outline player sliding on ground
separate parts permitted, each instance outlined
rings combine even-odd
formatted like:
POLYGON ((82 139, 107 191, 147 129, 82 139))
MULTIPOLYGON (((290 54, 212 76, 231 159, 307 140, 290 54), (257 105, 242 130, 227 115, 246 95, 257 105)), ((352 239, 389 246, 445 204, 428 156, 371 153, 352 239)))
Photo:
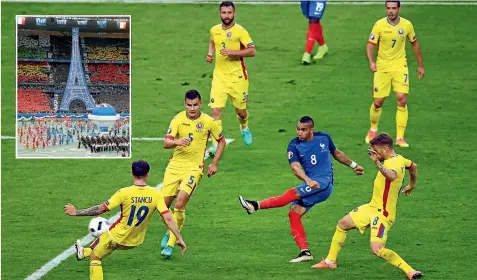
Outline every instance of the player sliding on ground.
POLYGON ((79 239, 75 242, 77 260, 81 260, 89 256, 90 258, 90 280, 103 280, 102 259, 111 253, 115 250, 125 250, 134 248, 143 242, 152 216, 156 209, 161 215, 164 222, 177 238, 177 243, 182 249, 182 255, 186 250, 186 245, 184 242, 172 215, 165 204, 164 199, 160 191, 147 185, 147 180, 150 168, 147 162, 140 160, 134 162, 132 165, 133 185, 119 190, 108 200, 99 205, 84 209, 77 210, 73 205, 69 204, 65 205, 64 210, 67 215, 74 216, 97 216, 121 205, 121 214, 117 221, 112 224, 108 231, 106 231, 91 244, 90 248, 84 248, 79 239))
POLYGON ((350 166, 357 175, 364 174, 364 169, 355 162, 349 159, 343 152, 336 148, 329 134, 322 132, 314 132, 314 121, 309 116, 303 116, 297 124, 297 131, 298 137, 292 140, 288 146, 288 159, 292 170, 296 177, 304 181, 303 184, 288 190, 282 195, 259 201, 246 200, 241 195, 238 199, 249 215, 258 210, 263 209, 282 207, 292 203, 289 213, 290 226, 292 235, 301 251, 296 258, 293 259, 289 262, 297 262, 308 261, 313 259, 311 252, 308 246, 304 228, 301 221, 301 217, 315 205, 328 199, 332 191, 334 183, 334 175, 331 155, 339 162, 345 165, 350 166))
MULTIPOLYGON (((172 120, 169 127, 164 144, 164 148, 169 149, 174 149, 174 152, 165 171, 162 188, 161 190, 168 208, 169 208, 175 198, 174 211, 174 218, 180 230, 182 230, 185 218, 185 208, 191 196, 195 190, 204 173, 204 157, 209 137, 212 136, 218 143, 216 154, 212 162, 208 167, 207 175, 210 177, 216 173, 218 164, 225 148, 226 142, 222 132, 222 128, 218 126, 212 117, 206 114, 201 112, 202 101, 199 92, 195 90, 190 90, 185 93, 184 104, 186 110, 179 113, 172 120)), ((165 258, 171 258, 176 241, 175 235, 168 231, 162 240, 161 245, 163 249, 161 253, 165 258)))
POLYGON ((362 205, 355 209, 340 220, 337 225, 335 233, 332 239, 331 246, 327 258, 312 267, 315 268, 337 268, 336 259, 347 236, 347 231, 357 228, 362 234, 371 225, 371 249, 374 254, 404 271, 409 279, 417 279, 422 277, 422 273, 415 270, 409 265, 395 252, 385 247, 388 232, 395 220, 397 201, 405 175, 405 169, 408 169, 410 174, 410 183, 402 191, 403 195, 410 196, 415 187, 417 178, 417 165, 400 155, 396 154, 393 148, 393 138, 386 133, 382 133, 370 141, 371 146, 368 150, 368 154, 379 170, 374 182, 373 195, 370 203, 362 205))

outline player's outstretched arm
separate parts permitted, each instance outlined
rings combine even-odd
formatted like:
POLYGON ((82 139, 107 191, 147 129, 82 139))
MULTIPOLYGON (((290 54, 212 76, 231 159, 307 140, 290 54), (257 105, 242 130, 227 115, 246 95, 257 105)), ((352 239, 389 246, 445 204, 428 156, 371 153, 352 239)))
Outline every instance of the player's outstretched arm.
POLYGON ((68 203, 68 204, 64 206, 65 215, 66 214, 72 216, 96 216, 108 211, 108 209, 102 204, 90 207, 91 208, 77 210, 73 205, 68 203))
POLYGON ((408 169, 410 176, 410 181, 409 185, 405 187, 402 191, 406 196, 409 196, 411 194, 415 187, 417 180, 417 164, 413 163, 412 164, 408 169))
POLYGON ((418 61, 418 79, 420 80, 423 78, 424 74, 424 67, 422 55, 420 48, 419 42, 417 40, 412 43, 412 47, 416 57, 417 63, 418 61))
POLYGON ((169 212, 168 212, 161 215, 163 220, 166 225, 172 232, 176 237, 177 239, 177 245, 179 245, 182 249, 181 253, 184 254, 184 251, 185 253, 187 247, 179 231, 176 223, 171 213, 169 212))
POLYGON ((333 154, 332 154, 335 159, 336 160, 342 164, 348 166, 352 168, 354 172, 358 175, 360 175, 364 174, 364 168, 358 164, 354 161, 349 158, 345 153, 338 149, 337 148, 333 154))
POLYGON ((223 153, 226 146, 226 141, 224 137, 222 137, 218 142, 217 146, 216 153, 211 164, 209 165, 208 170, 208 177, 212 176, 213 175, 217 172, 217 166, 223 153))

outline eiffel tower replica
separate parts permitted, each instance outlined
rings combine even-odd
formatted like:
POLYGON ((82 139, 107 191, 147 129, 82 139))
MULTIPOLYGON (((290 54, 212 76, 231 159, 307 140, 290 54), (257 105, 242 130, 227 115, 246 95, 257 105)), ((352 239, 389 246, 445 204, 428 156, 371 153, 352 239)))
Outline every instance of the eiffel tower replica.
POLYGON ((72 30, 72 51, 71 56, 69 73, 66 87, 64 91, 64 95, 60 107, 60 111, 69 111, 69 108, 72 101, 78 100, 82 101, 85 105, 87 110, 92 110, 95 106, 95 102, 93 98, 89 92, 86 82, 83 67, 81 61, 79 39, 79 28, 75 27, 72 30))

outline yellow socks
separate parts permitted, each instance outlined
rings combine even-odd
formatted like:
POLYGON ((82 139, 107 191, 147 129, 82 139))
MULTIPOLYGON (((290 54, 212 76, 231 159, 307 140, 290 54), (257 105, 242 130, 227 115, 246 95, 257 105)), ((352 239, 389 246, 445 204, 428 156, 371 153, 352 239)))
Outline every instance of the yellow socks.
POLYGON ((83 254, 85 258, 90 256, 92 251, 92 249, 90 248, 85 247, 83 250, 83 254))
POLYGON ((403 107, 398 106, 397 108, 396 117, 396 135, 398 139, 400 138, 404 138, 404 135, 407 124, 408 118, 408 114, 407 105, 403 107))
MULTIPOLYGON (((176 223, 178 227, 179 231, 181 231, 183 227, 185 218, 185 210, 179 210, 174 208, 174 212, 173 216, 176 223)), ((174 247, 177 239, 176 240, 176 236, 170 231, 169 230, 170 236, 169 234, 169 239, 167 245, 171 247, 174 247)))
POLYGON ((384 248, 383 248, 378 251, 377 256, 386 260, 389 264, 393 265, 402 270, 407 274, 414 270, 413 269, 413 268, 406 263, 398 254, 391 250, 384 248))
POLYGON ((332 240, 330 248, 326 261, 336 262, 337 257, 345 240, 347 235, 347 231, 343 230, 338 225, 334 234, 332 240))
POLYGON ((242 118, 238 115, 237 116, 238 119, 241 126, 242 130, 248 127, 248 118, 249 116, 247 111, 247 115, 244 119, 242 118))
POLYGON ((92 260, 90 263, 90 280, 103 280, 103 272, 101 262, 100 260, 92 260))
POLYGON ((370 112, 370 116, 371 130, 377 131, 380 117, 382 112, 382 108, 375 108, 374 103, 371 105, 370 112))

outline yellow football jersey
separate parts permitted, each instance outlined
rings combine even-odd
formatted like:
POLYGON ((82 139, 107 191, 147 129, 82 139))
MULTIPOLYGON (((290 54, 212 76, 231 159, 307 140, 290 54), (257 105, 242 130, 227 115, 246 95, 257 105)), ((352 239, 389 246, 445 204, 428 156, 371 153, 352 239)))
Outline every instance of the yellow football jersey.
POLYGON ((120 216, 117 221, 112 224, 109 229, 109 234, 116 243, 126 246, 136 246, 141 244, 144 240, 149 224, 151 218, 156 209, 163 215, 169 211, 164 201, 164 198, 160 191, 155 188, 145 185, 135 185, 118 190, 110 199, 102 203, 109 210, 119 206, 121 210, 120 216))
POLYGON ((374 181, 374 185, 372 199, 369 205, 382 210, 383 215, 392 221, 394 221, 396 214, 396 209, 398 197, 402 186, 405 175, 405 169, 409 168, 414 163, 400 155, 397 155, 389 159, 385 160, 383 166, 388 169, 394 170, 397 175, 396 179, 392 182, 386 179, 383 174, 379 171, 374 181))
POLYGON ((236 24, 224 31, 221 24, 213 26, 210 30, 210 39, 215 43, 215 61, 214 78, 221 79, 227 81, 236 81, 242 79, 248 79, 247 71, 246 71, 243 57, 237 60, 233 60, 226 56, 220 54, 220 50, 224 48, 232 50, 241 50, 247 48, 254 47, 254 43, 246 29, 238 24, 236 24))
POLYGON ((407 61, 405 48, 406 44, 406 37, 411 43, 417 40, 413 25, 410 21, 404 18, 400 17, 397 25, 391 25, 388 21, 387 17, 377 21, 372 30, 369 38, 369 42, 375 45, 378 44, 377 59, 377 71, 384 72, 402 69, 403 67, 407 67, 407 61))
POLYGON ((166 137, 170 139, 179 139, 187 137, 191 140, 189 145, 185 147, 179 146, 175 147, 172 157, 169 162, 168 168, 172 168, 184 170, 199 170, 203 169, 204 163, 204 158, 210 134, 218 141, 223 137, 222 130, 216 123, 212 117, 202 112, 196 119, 190 119, 187 115, 185 110, 176 115, 171 122, 166 137))

